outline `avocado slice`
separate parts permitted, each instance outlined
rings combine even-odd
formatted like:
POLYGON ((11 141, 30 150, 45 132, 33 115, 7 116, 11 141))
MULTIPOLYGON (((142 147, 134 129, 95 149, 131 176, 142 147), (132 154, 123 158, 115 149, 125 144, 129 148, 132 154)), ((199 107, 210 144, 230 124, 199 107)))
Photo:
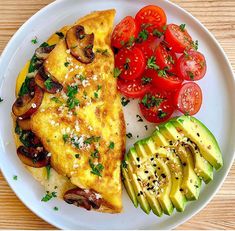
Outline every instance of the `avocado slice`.
POLYGON ((183 146, 185 145, 180 142, 176 145, 173 143, 176 141, 181 140, 181 136, 170 122, 168 122, 168 123, 164 125, 159 127, 161 134, 168 140, 170 145, 172 144, 172 151, 176 153, 179 157, 183 166, 183 179, 181 187, 185 195, 188 200, 196 200, 198 199, 201 187, 201 180, 196 174, 194 171, 194 161, 192 153, 183 146))
POLYGON ((195 143, 196 143, 202 155, 216 170, 220 169, 223 165, 223 161, 221 152, 218 144, 214 136, 205 125, 195 118, 190 116, 183 116, 172 119, 171 121, 176 128, 177 130, 182 131, 185 135, 186 136, 195 143))
MULTIPOLYGON (((149 190, 151 187, 148 181, 146 184, 146 187, 144 187, 144 192, 145 190, 146 197, 153 212, 155 214, 158 216, 162 216, 163 213, 160 205, 158 201, 155 193, 149 190)), ((142 143, 144 141, 138 141, 138 142, 134 144, 134 146, 139 157, 141 162, 137 164, 144 166, 144 162, 149 162, 150 164, 150 158, 145 151, 143 146, 142 143)), ((146 180, 151 182, 152 181, 156 178, 154 173, 155 171, 154 167, 153 167, 150 165, 148 165, 148 170, 147 168, 148 174, 148 176, 144 173, 145 169, 143 169, 143 171, 141 175, 141 179, 146 179, 146 180), (150 180, 147 179, 149 178, 150 180)))
POLYGON ((164 213, 168 215, 171 215, 174 209, 174 207, 172 203, 170 198, 170 194, 172 187, 172 182, 171 173, 167 165, 162 158, 158 157, 156 159, 155 147, 154 143, 151 138, 149 138, 141 142, 146 152, 150 158, 150 162, 155 169, 155 173, 158 177, 159 185, 159 189, 158 200, 162 208, 164 213))
POLYGON ((133 203, 136 208, 138 207, 138 201, 133 187, 132 186, 131 182, 128 175, 127 168, 128 167, 122 167, 122 173, 123 179, 122 179, 127 192, 133 203))
POLYGON ((183 192, 180 191, 183 180, 183 168, 179 158, 174 152, 163 147, 167 147, 169 144, 165 138, 159 131, 155 131, 151 137, 153 141, 149 142, 148 145, 152 145, 152 151, 154 151, 154 153, 157 153, 159 157, 164 158, 171 172, 172 180, 172 187, 170 195, 171 200, 175 208, 180 212, 184 211, 187 201, 187 200, 183 192), (156 150, 154 150, 154 146, 155 144, 156 150), (153 145, 152 142, 154 143, 153 145))
POLYGON ((132 147, 126 155, 127 169, 128 176, 135 192, 135 194, 142 210, 147 214, 149 214, 151 210, 150 206, 146 198, 145 192, 143 192, 143 188, 142 187, 138 180, 139 178, 137 177, 136 170, 136 161, 138 157, 137 152, 136 154, 135 148, 132 147))
POLYGON ((194 161, 194 170, 197 175, 207 184, 208 183, 213 179, 213 168, 208 161, 205 160, 201 154, 196 144, 189 139, 188 137, 184 136, 184 134, 178 132, 177 130, 171 122, 168 122, 163 125, 160 125, 160 130, 162 127, 163 131, 165 129, 167 130, 172 134, 171 141, 177 142, 175 141, 181 141, 179 142, 183 143, 186 148, 186 151, 191 153, 193 157, 194 161))

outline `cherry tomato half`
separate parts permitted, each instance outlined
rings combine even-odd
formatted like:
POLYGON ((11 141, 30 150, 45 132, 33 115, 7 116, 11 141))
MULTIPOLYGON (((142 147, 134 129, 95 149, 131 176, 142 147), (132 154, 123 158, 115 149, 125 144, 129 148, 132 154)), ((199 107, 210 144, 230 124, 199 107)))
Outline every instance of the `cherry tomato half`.
POLYGON ((182 86, 177 92, 174 97, 174 104, 178 110, 185 114, 186 113, 190 115, 194 115, 200 110, 202 103, 202 93, 201 89, 196 83, 192 82, 189 82, 182 85, 182 86))
POLYGON ((147 31, 151 32, 155 29, 162 29, 162 27, 166 25, 167 19, 166 15, 163 9, 157 6, 153 5, 149 5, 144 7, 136 14, 135 18, 137 25, 138 23, 139 28, 143 28, 144 27, 147 31))
POLYGON ((132 16, 127 16, 118 24, 116 26, 112 34, 111 41, 112 46, 119 48, 123 47, 125 43, 127 43, 130 39, 132 37, 136 38, 137 34, 137 27, 134 18, 130 17, 132 16))
POLYGON ((150 90, 151 86, 151 84, 149 83, 144 83, 141 79, 137 79, 129 81, 120 79, 119 78, 117 82, 118 88, 118 89, 121 93, 127 97, 132 98, 139 98, 143 97, 143 95, 150 90))
POLYGON ((119 51, 115 57, 115 65, 121 72, 120 77, 123 79, 127 80, 131 80, 139 78, 143 74, 145 67, 146 63, 145 58, 143 53, 140 48, 135 47, 131 47, 133 48, 124 48, 119 51))
POLYGON ((160 123, 165 121, 170 118, 174 111, 174 108, 171 94, 161 90, 156 89, 152 90, 148 93, 146 93, 142 99, 139 104, 140 108, 141 111, 146 120, 153 123, 160 123))
POLYGON ((152 82, 154 85, 156 87, 161 89, 173 91, 181 86, 183 80, 177 76, 172 74, 173 75, 171 75, 165 72, 167 71, 159 70, 157 71, 153 69, 148 69, 144 72, 143 76, 152 78, 152 82))
POLYGON ((190 48, 192 45, 192 39, 190 35, 188 33, 186 29, 174 24, 169 24, 167 27, 165 34, 165 39, 167 43, 171 46, 173 51, 177 53, 183 53, 186 48, 190 48))
POLYGON ((175 73, 175 68, 177 60, 176 56, 174 52, 168 50, 164 45, 160 44, 157 48, 155 52, 156 62, 156 63, 160 68, 161 69, 167 68, 168 71, 171 72, 175 73))
POLYGON ((177 70, 178 74, 182 79, 194 81, 202 79, 205 76, 207 67, 206 65, 206 61, 204 55, 199 52, 191 50, 185 54, 181 55, 177 62, 177 70))
POLYGON ((150 37, 146 40, 140 43, 136 43, 135 46, 141 49, 144 54, 144 55, 146 59, 146 60, 152 56, 154 55, 156 49, 159 45, 161 41, 162 40, 153 36, 148 36, 150 37))

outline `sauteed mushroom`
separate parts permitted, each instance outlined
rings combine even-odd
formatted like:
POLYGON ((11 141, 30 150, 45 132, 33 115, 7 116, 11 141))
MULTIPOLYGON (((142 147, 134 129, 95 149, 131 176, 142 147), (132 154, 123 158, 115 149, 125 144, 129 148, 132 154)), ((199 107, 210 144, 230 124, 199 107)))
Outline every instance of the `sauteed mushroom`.
POLYGON ((37 168, 40 168, 48 165, 50 161, 50 156, 48 156, 48 152, 42 147, 37 147, 37 148, 21 146, 17 148, 17 154, 20 159, 25 165, 37 168))
POLYGON ((35 54, 37 58, 41 60, 45 60, 48 56, 51 51, 55 48, 55 45, 50 45, 52 46, 39 47, 36 49, 35 54))
POLYGON ((95 209, 99 209, 102 201, 101 198, 98 198, 94 191, 90 190, 84 190, 78 187, 77 188, 69 190, 64 194, 64 199, 67 203, 72 204, 76 205, 74 206, 82 207, 88 210, 91 210, 91 208, 95 209))
POLYGON ((40 106, 42 102, 43 96, 44 94, 42 89, 37 85, 36 84, 33 78, 30 80, 29 87, 29 93, 26 94, 18 97, 13 105, 12 110, 13 114, 20 119, 20 120, 29 118, 33 113, 35 113, 40 106))
POLYGON ((85 32, 84 27, 80 25, 77 25, 68 30, 68 31, 66 35, 66 41, 68 49, 70 49, 70 53, 79 61, 83 63, 91 63, 94 59, 95 55, 92 49, 93 49, 94 41, 94 34, 85 34, 85 32))
POLYGON ((54 79, 51 75, 46 72, 43 66, 38 70, 38 71, 35 77, 35 81, 38 86, 39 86, 45 91, 52 94, 58 93, 57 92, 62 90, 63 86, 61 84, 54 80, 54 79))

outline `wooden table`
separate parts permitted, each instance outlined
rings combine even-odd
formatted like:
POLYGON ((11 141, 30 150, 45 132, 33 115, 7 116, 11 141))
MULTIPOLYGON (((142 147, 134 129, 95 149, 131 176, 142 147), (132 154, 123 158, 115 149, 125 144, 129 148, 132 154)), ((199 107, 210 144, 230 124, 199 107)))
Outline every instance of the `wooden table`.
MULTIPOLYGON (((235 0, 172 0, 176 3, 191 13, 201 21, 216 37, 224 49, 230 60, 235 70, 235 0)), ((235 164, 234 164, 225 182, 219 192, 205 209, 199 213, 190 220, 177 228, 182 229, 235 229, 235 164)), ((56 229, 39 218, 22 204, 12 191, 1 174, 0 172, 0 229, 56 229)), ((0 0, 0 52, 3 50, 10 38, 23 23, 32 15, 43 7, 53 1, 50 0, 42 0, 38 1, 32 0, 0 0)))

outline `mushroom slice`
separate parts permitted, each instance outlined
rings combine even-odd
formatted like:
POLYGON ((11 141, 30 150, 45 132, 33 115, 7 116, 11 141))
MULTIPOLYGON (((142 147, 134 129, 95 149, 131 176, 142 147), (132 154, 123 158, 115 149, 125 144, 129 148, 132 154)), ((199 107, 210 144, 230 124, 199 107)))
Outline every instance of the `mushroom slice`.
POLYGON ((39 86, 45 91, 51 94, 54 94, 61 91, 63 88, 63 86, 61 84, 54 80, 55 78, 50 75, 50 74, 46 72, 43 66, 42 66, 37 73, 35 77, 35 81, 38 86, 39 86))
POLYGON ((95 209, 99 209, 101 205, 102 201, 101 198, 97 198, 97 197, 94 191, 90 190, 84 190, 78 187, 70 190, 69 190, 65 193, 63 199, 64 197, 65 202, 69 203, 70 204, 74 204, 75 206, 82 207, 88 210, 91 210, 91 208, 95 209))
POLYGON ((20 159, 25 165, 33 167, 38 168, 44 167, 48 165, 50 161, 50 156, 48 156, 48 152, 42 147, 33 148, 29 147, 21 146, 17 148, 17 154, 20 159))
POLYGON ((55 48, 55 45, 50 45, 52 46, 39 47, 36 49, 35 54, 37 58, 41 60, 45 60, 48 56, 51 51, 55 48))
POLYGON ((21 120, 29 118, 33 113, 35 113, 40 106, 42 102, 43 96, 44 94, 42 89, 37 85, 36 86, 35 82, 33 78, 30 80, 29 87, 30 92, 22 96, 18 97, 12 107, 12 110, 13 114, 21 120))
POLYGON ((21 120, 17 119, 16 122, 22 130, 31 130, 31 128, 30 119, 21 120))
POLYGON ((66 43, 69 50, 70 48, 70 53, 79 61, 86 64, 90 63, 94 60, 95 56, 95 55, 92 49, 93 49, 94 41, 94 34, 85 34, 85 32, 84 27, 80 25, 76 25, 69 29, 66 35, 66 43))

